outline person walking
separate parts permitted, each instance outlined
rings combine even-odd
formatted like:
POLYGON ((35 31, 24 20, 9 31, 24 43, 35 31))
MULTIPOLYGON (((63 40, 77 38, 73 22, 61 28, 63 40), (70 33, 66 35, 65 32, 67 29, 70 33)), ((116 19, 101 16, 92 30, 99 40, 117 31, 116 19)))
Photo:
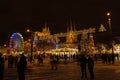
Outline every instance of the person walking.
POLYGON ((0 51, 0 80, 3 80, 4 72, 4 58, 2 57, 2 53, 0 51))
POLYGON ((8 57, 8 68, 13 68, 14 59, 13 55, 10 54, 8 57))
POLYGON ((26 58, 23 53, 22 55, 21 53, 20 61, 18 63, 17 68, 19 79, 20 80, 25 80, 25 72, 27 63, 26 58))
POLYGON ((112 64, 115 64, 115 54, 113 52, 111 56, 112 56, 112 64))
POLYGON ((85 56, 85 54, 82 54, 79 60, 81 69, 82 76, 80 77, 83 79, 87 78, 87 71, 86 70, 87 60, 85 56))
POLYGON ((14 56, 14 64, 15 68, 17 68, 18 60, 18 56, 16 56, 18 55, 14 56))
POLYGON ((53 70, 57 70, 58 68, 58 59, 56 55, 52 55, 51 58, 51 63, 50 61, 51 65, 51 69, 53 70))
POLYGON ((37 56, 38 62, 38 64, 43 64, 43 57, 40 55, 37 56))
POLYGON ((90 76, 90 80, 94 80, 94 62, 93 57, 94 56, 90 55, 88 57, 88 68, 90 76))

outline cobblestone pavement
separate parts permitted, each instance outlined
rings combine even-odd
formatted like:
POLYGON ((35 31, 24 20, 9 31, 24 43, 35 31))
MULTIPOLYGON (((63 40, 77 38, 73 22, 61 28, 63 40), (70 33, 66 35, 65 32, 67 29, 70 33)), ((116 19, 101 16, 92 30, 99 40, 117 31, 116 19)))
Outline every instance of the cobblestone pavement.
MULTIPOLYGON (((28 63, 28 69, 26 70, 26 74, 25 76, 26 80, 81 80, 80 76, 81 78, 80 66, 76 64, 78 63, 61 64, 58 65, 58 70, 51 70, 51 68, 49 62, 46 60, 45 60, 43 65, 39 65, 33 64, 28 63)), ((95 72, 95 79, 93 80, 120 80, 120 62, 116 62, 115 64, 102 64, 102 62, 97 62, 99 63, 95 63, 94 74, 95 72)), ((5 69, 4 80, 18 80, 18 76, 17 73, 16 68, 8 68, 6 67, 5 69)), ((88 75, 88 80, 89 80, 89 73, 87 73, 88 75)))

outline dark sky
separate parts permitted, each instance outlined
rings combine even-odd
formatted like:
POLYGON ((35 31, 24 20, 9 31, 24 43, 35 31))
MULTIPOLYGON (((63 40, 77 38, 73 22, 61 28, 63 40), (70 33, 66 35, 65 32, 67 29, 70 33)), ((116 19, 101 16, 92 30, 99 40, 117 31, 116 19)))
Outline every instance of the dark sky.
POLYGON ((76 27, 78 30, 82 28, 89 27, 99 27, 101 23, 102 24, 105 26, 107 25, 107 18, 106 14, 109 10, 111 12, 112 28, 112 29, 115 33, 119 33, 120 27, 120 7, 119 5, 120 1, 118 0, 77 0, 0 0, 0 38, 0 42, 8 42, 10 35, 15 32, 20 32, 23 36, 24 37, 26 33, 25 34, 25 29, 28 27, 32 29, 34 31, 41 31, 41 28, 44 27, 45 22, 50 28, 51 32, 54 33, 65 32, 67 28, 67 23, 71 22, 70 21, 70 17, 72 20, 74 24, 75 22, 76 27))

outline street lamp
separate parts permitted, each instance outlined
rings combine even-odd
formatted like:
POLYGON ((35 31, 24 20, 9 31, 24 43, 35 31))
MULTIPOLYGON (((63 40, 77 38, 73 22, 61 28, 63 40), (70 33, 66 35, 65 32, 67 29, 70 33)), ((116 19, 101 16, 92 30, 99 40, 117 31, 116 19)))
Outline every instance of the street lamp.
MULTIPOLYGON (((111 13, 109 11, 107 14, 108 18, 108 22, 109 30, 112 36, 111 22, 111 13)), ((112 54, 114 57, 114 45, 115 43, 112 39, 111 43, 112 47, 112 54)), ((113 61, 113 63, 114 63, 114 62, 113 61)))
POLYGON ((108 21, 109 31, 112 32, 111 29, 111 19, 110 14, 111 16, 110 12, 107 13, 108 21))
POLYGON ((31 33, 31 37, 30 44, 31 44, 30 51, 30 62, 32 62, 33 58, 33 44, 34 36, 34 32, 29 29, 27 29, 26 32, 31 33))

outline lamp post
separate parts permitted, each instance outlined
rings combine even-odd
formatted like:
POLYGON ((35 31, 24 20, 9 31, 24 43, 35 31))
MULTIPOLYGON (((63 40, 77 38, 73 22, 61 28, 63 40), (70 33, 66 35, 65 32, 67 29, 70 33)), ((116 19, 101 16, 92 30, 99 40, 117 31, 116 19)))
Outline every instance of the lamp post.
POLYGON ((111 16, 110 12, 107 13, 108 21, 109 31, 112 32, 111 29, 111 19, 110 14, 111 16))
MULTIPOLYGON (((111 24, 111 16, 110 12, 107 13, 108 18, 108 22, 109 30, 112 37, 112 33, 111 24)), ((114 64, 114 45, 115 43, 112 39, 111 43, 112 47, 112 60, 113 62, 112 63, 114 64)))
POLYGON ((34 32, 29 29, 28 29, 25 31, 31 33, 31 37, 30 44, 31 44, 30 51, 30 62, 32 62, 33 58, 33 44, 34 36, 34 32))

